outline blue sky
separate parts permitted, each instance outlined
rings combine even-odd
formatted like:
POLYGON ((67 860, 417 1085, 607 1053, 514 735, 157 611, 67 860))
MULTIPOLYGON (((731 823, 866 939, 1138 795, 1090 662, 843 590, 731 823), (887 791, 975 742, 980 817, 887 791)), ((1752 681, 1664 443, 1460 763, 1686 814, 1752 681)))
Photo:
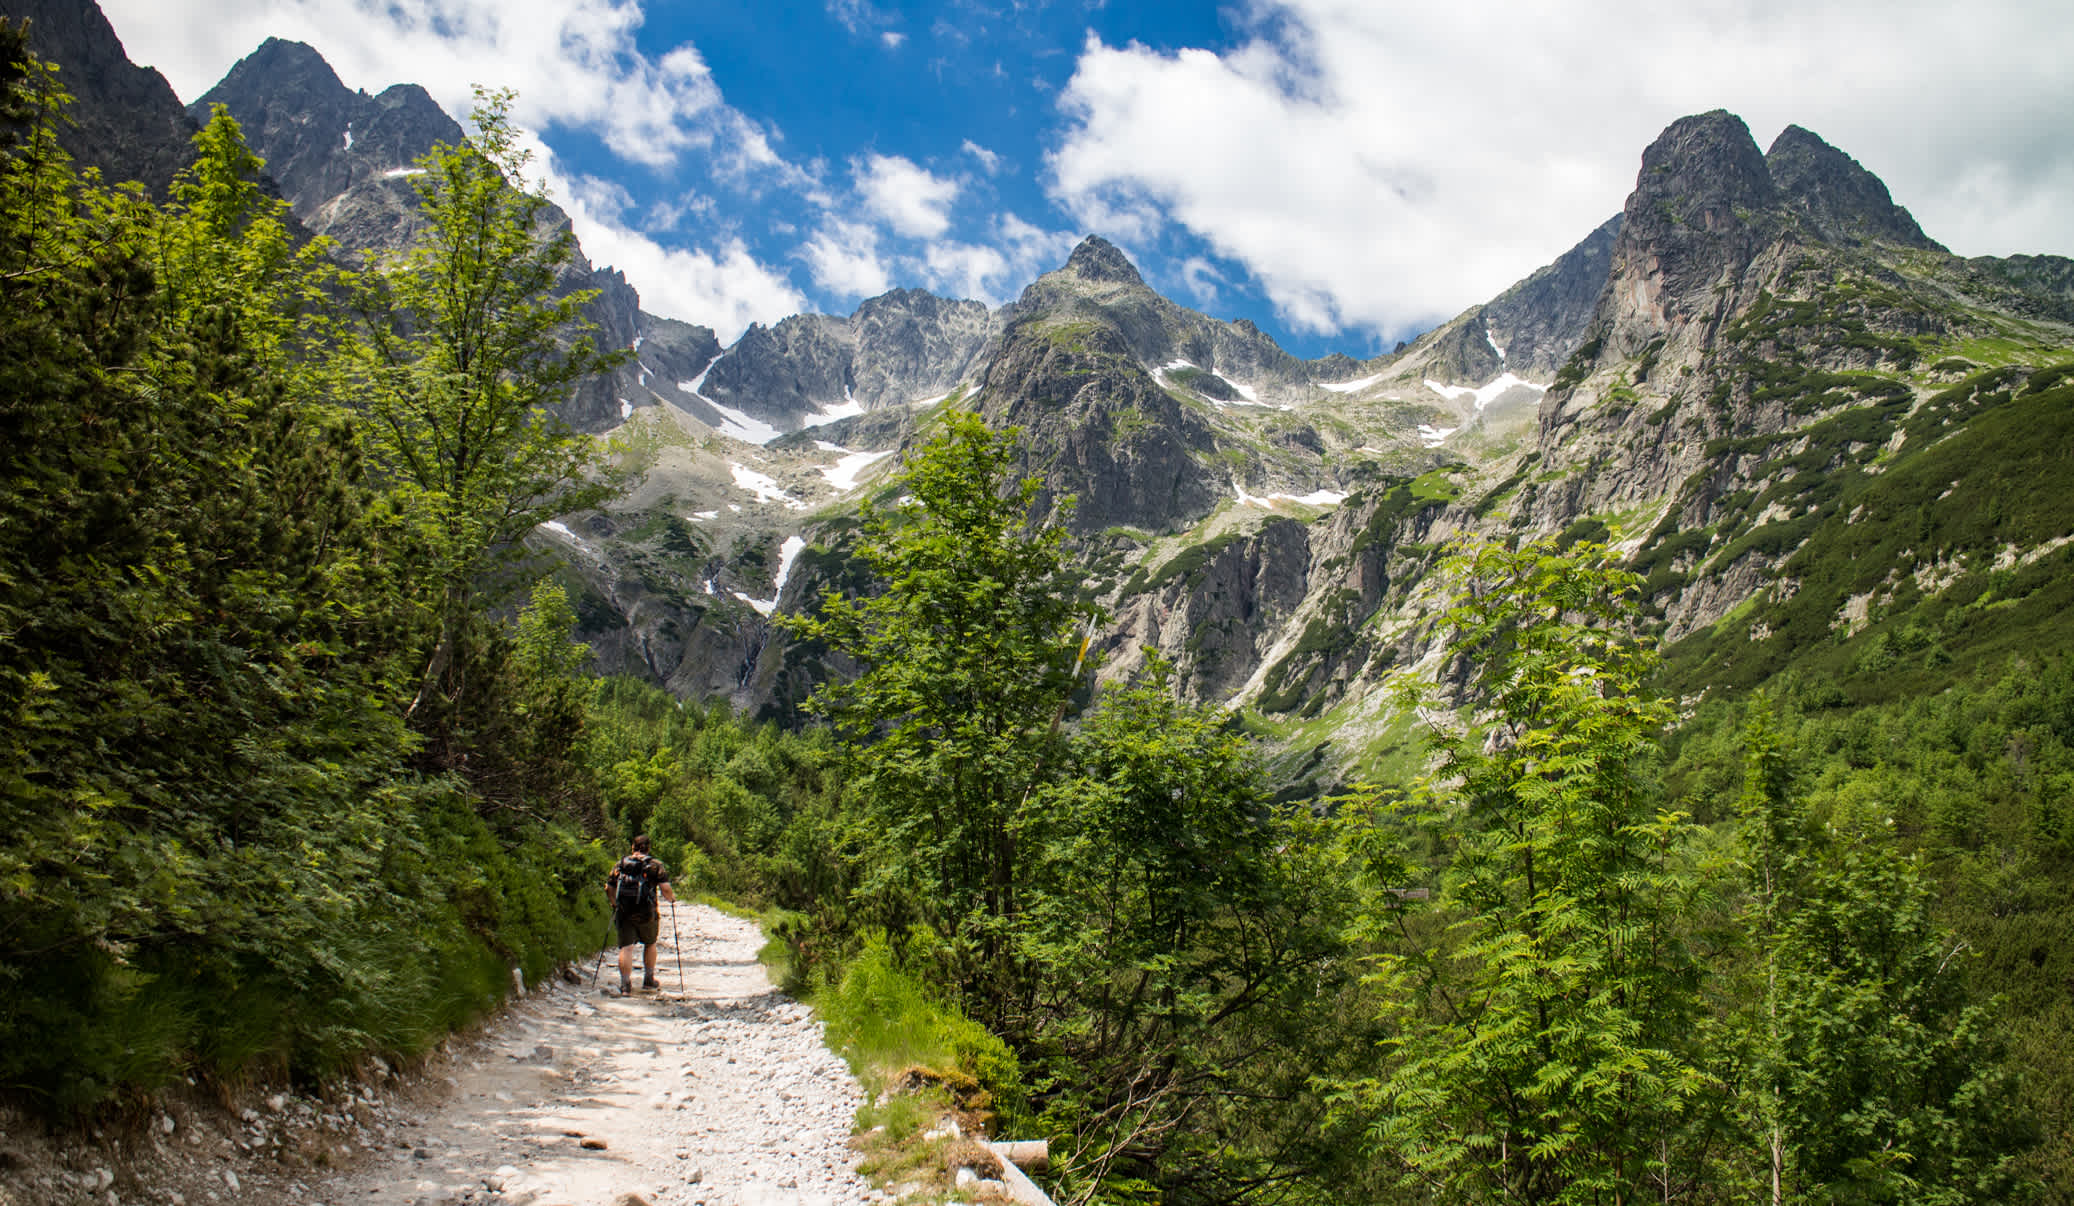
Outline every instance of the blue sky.
POLYGON ((593 260, 625 270, 649 309, 714 327, 723 337, 806 308, 846 314, 863 298, 899 285, 1006 302, 1092 230, 1119 242, 1163 293, 1221 318, 1251 318, 1298 354, 1371 353, 1491 296, 1563 251, 1623 204, 1644 146, 1675 117, 1721 106, 1743 116, 1763 146, 1789 121, 1811 128, 1882 176, 1932 235, 1963 254, 2074 253, 2074 29, 2060 0, 1754 0, 1394 3, 1387 0, 1239 0, 1231 4, 1053 0, 698 0, 102 0, 133 59, 158 67, 191 100, 268 34, 311 42, 355 88, 417 81, 459 116, 474 82, 518 89, 520 121, 539 134, 540 162, 593 260))

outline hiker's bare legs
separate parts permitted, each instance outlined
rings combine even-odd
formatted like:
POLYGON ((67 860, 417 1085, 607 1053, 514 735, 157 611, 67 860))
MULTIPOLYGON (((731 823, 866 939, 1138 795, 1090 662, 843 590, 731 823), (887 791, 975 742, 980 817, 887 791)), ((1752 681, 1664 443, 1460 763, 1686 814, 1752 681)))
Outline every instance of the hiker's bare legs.
POLYGON ((644 946, 643 950, 644 958, 644 973, 647 981, 654 981, 658 964, 659 944, 653 943, 644 946))
MULTIPOLYGON (((633 944, 620 947, 618 959, 618 968, 622 984, 626 983, 630 980, 632 969, 633 944)), ((652 946, 648 958, 649 965, 652 970, 654 960, 652 946)))

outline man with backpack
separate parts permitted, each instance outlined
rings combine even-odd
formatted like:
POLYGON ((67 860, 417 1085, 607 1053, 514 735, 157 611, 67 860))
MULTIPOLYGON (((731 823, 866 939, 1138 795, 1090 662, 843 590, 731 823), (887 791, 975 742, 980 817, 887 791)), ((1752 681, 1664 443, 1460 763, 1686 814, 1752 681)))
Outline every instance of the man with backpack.
POLYGON ((633 991, 631 979, 633 946, 638 943, 644 947, 644 975, 642 987, 651 989, 658 986, 656 975, 660 921, 658 896, 674 905, 675 897, 666 866, 649 855, 650 841, 646 834, 633 838, 632 852, 619 862, 605 880, 613 904, 614 920, 620 947, 618 961, 621 994, 626 995, 633 991))

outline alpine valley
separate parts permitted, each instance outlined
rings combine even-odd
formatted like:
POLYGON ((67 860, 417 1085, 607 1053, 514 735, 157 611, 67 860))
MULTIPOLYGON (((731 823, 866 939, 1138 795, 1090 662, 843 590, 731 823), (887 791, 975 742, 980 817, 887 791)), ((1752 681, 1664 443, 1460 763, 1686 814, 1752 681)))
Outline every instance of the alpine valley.
MULTIPOLYGON (((569 403, 570 423, 620 440, 640 467, 637 485, 606 509, 568 516, 537 535, 581 590, 582 633, 604 671, 643 674, 678 694, 789 721, 827 669, 771 624, 839 581, 860 501, 888 502, 904 455, 952 408, 1022 431, 1023 466, 1064 510, 1103 623, 1095 640, 1105 678, 1128 677, 1151 649, 1172 663, 1187 697, 1242 708, 1309 789, 1374 773, 1416 753, 1411 714, 1391 701, 1397 677, 1435 665, 1430 620, 1445 603, 1428 581, 1444 545, 1460 537, 1609 542, 1641 572, 1680 693, 1754 687, 1797 665, 1883 698, 2041 641, 2065 605, 2074 498, 2050 484, 2073 450, 2065 388, 2074 360, 2074 261, 2052 256, 1962 259, 1945 252, 1851 156, 1795 126, 1762 151, 1736 116, 1717 111, 1678 120, 1645 149, 1627 205, 1560 259, 1385 357, 1297 360, 1252 325, 1200 315, 1153 292, 1121 251, 1096 234, 1000 310, 904 288, 864 302, 849 316, 798 314, 722 347, 710 330, 646 314, 620 274, 577 262, 566 284, 600 291, 590 311, 603 339, 635 357, 569 403)), ((312 47, 269 40, 188 110, 226 103, 305 225, 358 254, 411 240, 410 163, 461 129, 409 83, 372 97, 345 89, 312 47)))
MULTIPOLYGON (((579 388, 560 415, 610 445, 632 484, 616 500, 542 524, 526 541, 567 586, 598 672, 645 678, 676 696, 797 729, 815 688, 856 668, 777 622, 866 579, 854 548, 867 510, 896 504, 909 460, 961 411, 1018 434, 1019 471, 1041 483, 1034 507, 1065 524, 1101 682, 1120 683, 1163 661, 1183 701, 1222 707, 1259 741, 1280 799, 1321 800, 1360 784, 1410 782, 1430 758, 1425 712, 1401 688, 1422 683, 1458 700, 1470 671, 1444 649, 1441 620, 1458 586, 1441 567, 1457 542, 1604 544, 1638 577, 1661 685, 1678 707, 1669 789, 1721 796, 1694 752, 1736 736, 1712 711, 1764 693, 1794 715, 1829 723, 1853 767, 1885 766, 1912 703, 2040 672, 2074 648, 2074 260, 2048 255, 1964 258, 1946 251, 1850 153, 1795 125, 1762 149, 1738 116, 1719 110, 1677 119, 1644 149, 1626 205, 1552 263, 1384 356, 1297 359, 1251 323, 1223 321, 1163 298, 1099 232, 1002 307, 897 288, 842 315, 798 314, 724 344, 707 328, 649 314, 620 272, 575 258, 558 288, 597 291, 584 313, 625 362, 579 388)), ((344 86, 315 47, 269 39, 189 107, 126 56, 98 12, 67 0, 12 0, 75 95, 74 156, 161 196, 211 105, 226 105, 306 234, 329 236, 353 261, 409 249, 421 232, 412 179, 418 157, 463 130, 411 82, 371 95, 344 86)), ((1979 979, 2017 997, 2013 1050, 2037 1054, 2074 1015, 2064 893, 1976 884, 1961 917, 1991 963, 1979 979)), ((1985 758, 2013 786, 2003 805, 2062 836, 2049 859, 2064 887, 2074 845, 2074 766, 2038 760, 2013 719, 1996 728, 1985 758)), ((1999 833, 1960 797, 1917 800, 1914 824, 1999 833)), ((2049 1161, 2074 1150, 2074 1106, 2042 1113, 2049 1161)), ((2031 1100, 2074 1083, 2062 1054, 2031 1100)))

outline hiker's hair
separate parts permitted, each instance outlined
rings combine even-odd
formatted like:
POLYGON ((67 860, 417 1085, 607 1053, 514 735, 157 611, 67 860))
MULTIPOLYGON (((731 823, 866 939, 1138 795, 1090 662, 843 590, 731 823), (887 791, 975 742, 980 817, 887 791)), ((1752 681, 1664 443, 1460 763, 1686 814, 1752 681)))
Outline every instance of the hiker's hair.
POLYGON ((646 835, 640 835, 633 838, 632 843, 632 849, 637 852, 642 853, 648 853, 650 848, 650 838, 646 835))

